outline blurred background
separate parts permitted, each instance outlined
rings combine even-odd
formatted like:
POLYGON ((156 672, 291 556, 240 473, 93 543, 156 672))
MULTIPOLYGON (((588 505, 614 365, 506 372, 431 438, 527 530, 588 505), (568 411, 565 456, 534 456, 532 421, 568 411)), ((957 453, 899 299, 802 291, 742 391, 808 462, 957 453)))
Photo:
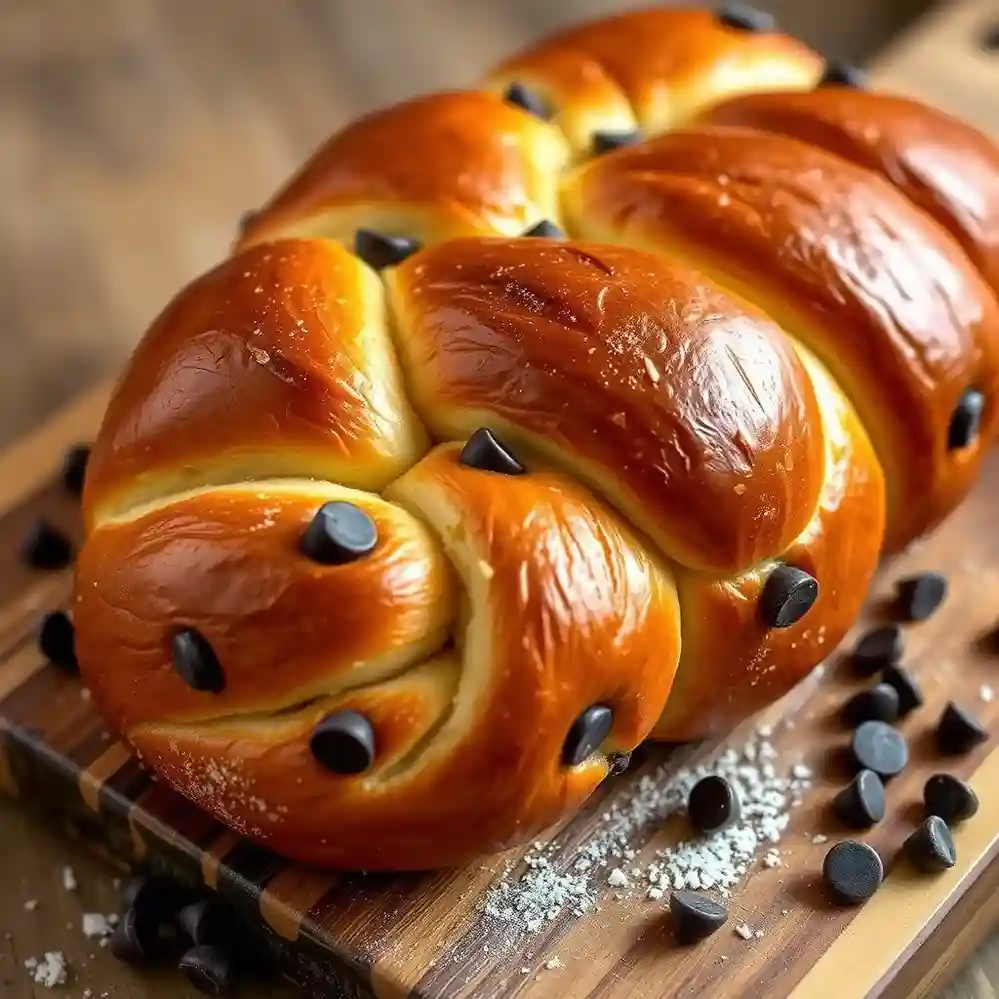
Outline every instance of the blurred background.
MULTIPOLYGON (((0 370, 0 447, 101 377, 117 369, 152 316, 187 279, 216 262, 226 251, 240 213, 259 204, 328 133, 359 113, 422 91, 467 84, 507 53, 563 23, 644 5, 610 0, 132 0, 0 0, 0 191, 0 307, 3 354, 0 370)), ((830 55, 863 61, 930 4, 928 0, 763 0, 785 28, 830 55)))

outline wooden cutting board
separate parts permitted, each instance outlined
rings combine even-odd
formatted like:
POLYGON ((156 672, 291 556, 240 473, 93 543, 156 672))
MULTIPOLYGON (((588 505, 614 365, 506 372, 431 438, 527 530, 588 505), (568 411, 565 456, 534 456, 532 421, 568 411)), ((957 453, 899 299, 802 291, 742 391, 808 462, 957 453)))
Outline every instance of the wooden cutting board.
MULTIPOLYGON (((965 759, 941 761, 931 734, 946 699, 959 700, 999 733, 999 701, 982 700, 983 688, 999 687, 999 533, 995 526, 999 489, 999 454, 991 461, 976 492, 936 536, 882 570, 864 624, 885 616, 896 579, 927 567, 947 573, 951 591, 941 611, 928 622, 907 628, 907 662, 921 683, 928 702, 901 725, 910 740, 912 763, 889 787, 889 815, 866 839, 882 853, 890 872, 877 896, 861 909, 839 909, 826 900, 819 874, 824 851, 847 832, 833 819, 828 801, 845 780, 841 751, 848 735, 837 719, 838 708, 857 684, 834 653, 825 671, 726 740, 740 748, 760 725, 770 726, 780 769, 800 760, 816 773, 779 845, 781 864, 771 869, 757 860, 731 896, 731 924, 699 947, 681 950, 671 938, 662 902, 634 888, 613 888, 599 875, 597 906, 578 918, 565 913, 533 932, 518 932, 483 915, 482 900, 502 876, 516 878, 524 850, 463 870, 435 875, 375 877, 314 871, 282 860, 241 840, 146 776, 124 748, 107 736, 78 680, 44 663, 33 642, 38 617, 68 600, 70 574, 28 571, 18 559, 19 540, 39 513, 79 536, 77 505, 58 483, 58 463, 66 445, 92 436, 106 400, 106 386, 89 395, 0 458, 0 787, 118 860, 148 866, 219 891, 242 911, 283 972, 313 997, 356 996, 379 999, 637 999, 661 996, 722 999, 899 999, 934 993, 948 970, 968 954, 999 918, 999 742, 995 738, 965 759), (942 768, 970 779, 982 802, 979 814, 955 833, 959 864, 948 873, 927 878, 894 861, 897 850, 921 816, 920 797, 925 777, 942 768), (742 922, 755 932, 749 941, 732 932, 742 922)), ((880 82, 935 100, 999 134, 999 73, 999 56, 986 56, 975 45, 999 14, 994 0, 966 0, 941 10, 882 59, 880 82)), ((607 810, 633 803, 641 781, 715 756, 717 744, 648 750, 627 775, 607 784, 581 814, 553 835, 547 855, 555 871, 571 866, 581 847, 600 833, 607 810)), ((648 822, 636 828, 630 847, 640 868, 677 836, 677 823, 648 822)))

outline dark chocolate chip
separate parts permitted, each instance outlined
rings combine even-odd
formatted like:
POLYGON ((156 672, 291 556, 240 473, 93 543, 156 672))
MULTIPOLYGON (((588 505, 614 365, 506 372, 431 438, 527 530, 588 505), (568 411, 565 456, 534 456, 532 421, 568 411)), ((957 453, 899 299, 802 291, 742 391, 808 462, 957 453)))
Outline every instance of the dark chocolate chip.
POLYGON ((741 810, 739 797, 733 785, 723 777, 715 775, 709 775, 696 783, 689 793, 687 805, 688 816, 692 826, 700 832, 711 833, 724 829, 738 819, 741 810))
POLYGON ((858 692, 844 705, 843 716, 845 723, 852 728, 866 721, 873 720, 892 722, 898 718, 900 698, 898 692, 891 684, 881 682, 868 689, 858 692))
POLYGON ((537 94, 518 82, 509 84, 504 94, 504 99, 508 102, 543 120, 548 120, 551 116, 551 111, 546 102, 537 94))
POLYGON ((763 617, 768 626, 778 628, 790 627, 802 618, 813 605, 818 597, 818 584, 814 577, 802 570, 793 566, 782 564, 774 567, 770 573, 765 584, 760 598, 763 617))
POLYGON ((171 640, 172 667, 190 688, 200 692, 220 693, 225 688, 225 676, 224 671, 209 642, 197 630, 186 628, 174 633, 171 640))
POLYGON ((68 492, 75 496, 81 496, 83 489, 87 466, 90 457, 91 449, 88 445, 78 444, 70 448, 64 455, 61 474, 63 486, 68 492))
POLYGON ((374 269, 379 271, 400 263, 421 249, 421 242, 407 237, 387 234, 364 228, 360 228, 355 231, 354 250, 357 256, 374 269))
POLYGON ((923 798, 927 815, 937 815, 950 825, 965 821, 977 813, 979 806, 978 796, 966 782, 951 774, 939 773, 930 777, 924 786, 923 798))
POLYGON ((895 688, 899 695, 899 706, 898 711, 899 717, 905 717, 913 711, 924 704, 924 697, 917 683, 908 670, 898 664, 886 667, 882 672, 881 680, 895 688))
POLYGON ((231 990, 236 980, 235 966, 232 956, 226 948, 217 946, 200 946, 187 951, 179 961, 178 967, 194 988, 206 995, 221 995, 231 990))
POLYGON ((592 148, 593 154, 598 156, 635 143, 640 140, 640 132, 636 129, 631 130, 599 131, 594 132, 592 138, 592 148))
POLYGON ((64 568, 72 562, 73 548, 71 541, 65 534, 43 519, 38 519, 30 526, 22 544, 22 555, 25 562, 33 568, 45 570, 56 570, 64 568))
POLYGON ((356 561, 370 554, 376 547, 378 540, 377 526, 369 514, 357 505, 342 501, 332 501, 323 504, 316 513, 303 534, 301 546, 303 554, 315 562, 326 565, 341 565, 356 561))
POLYGON ((905 853, 916 868, 926 873, 938 873, 954 866, 956 862, 956 851, 951 833, 945 821, 940 816, 932 815, 926 818, 919 827, 906 840, 903 847, 905 853))
POLYGON ((883 862, 877 852, 867 844, 846 839, 832 847, 825 856, 823 864, 823 879, 828 890, 835 900, 843 904, 852 905, 860 904, 871 898, 880 886, 884 876, 883 862))
POLYGON ((543 219, 522 233, 523 237, 531 237, 551 239, 566 239, 565 233, 557 226, 547 219, 543 219))
POLYGON ((310 749, 317 762, 330 772, 343 775, 353 775, 365 771, 373 764, 375 756, 375 735, 371 723, 363 714, 350 710, 341 710, 328 715, 317 724, 310 738, 310 749))
POLYGON ((865 72, 852 64, 840 61, 830 61, 826 65, 818 86, 840 86, 858 89, 867 89, 870 80, 865 72))
POLYGON ((612 777, 624 774, 629 768, 631 761, 631 753, 624 754, 610 754, 608 758, 609 763, 608 776, 612 777))
POLYGON ((851 658, 856 671, 862 675, 872 675, 883 667, 899 663, 904 653, 904 638, 901 626, 893 623, 872 628, 863 633, 854 646, 851 658))
POLYGON ((851 752, 858 766, 862 769, 872 770, 882 778, 889 778, 901 772, 908 763, 908 747, 904 736, 890 725, 881 721, 873 720, 864 722, 855 729, 851 741, 851 752))
POLYGON ((38 632, 38 647, 43 656, 53 664, 71 673, 77 673, 79 668, 75 651, 75 631, 73 623, 66 612, 58 610, 45 615, 41 621, 38 632))
POLYGON ((968 447, 978 436, 985 405, 985 396, 975 389, 967 389, 960 398, 952 415, 948 431, 948 446, 952 451, 968 447))
POLYGON ((955 755, 965 754, 988 739, 988 732, 973 715, 953 702, 948 702, 937 724, 936 735, 938 745, 944 753, 955 755))
POLYGON ((613 712, 608 706, 598 704, 586 708, 574 721, 566 738, 563 749, 563 762, 569 766, 579 766, 595 752, 608 736, 613 726, 613 712))
POLYGON ((669 909, 676 938, 679 943, 685 945, 695 944, 709 937, 724 925, 728 918, 728 911, 724 906, 700 893, 693 891, 675 891, 671 893, 669 909))
POLYGON ((930 617, 939 607, 945 598, 947 591, 947 580, 942 574, 934 572, 924 572, 900 581, 897 588, 899 613, 908 621, 922 621, 930 617))
POLYGON ((775 30, 776 24, 774 17, 770 14, 745 3, 731 2, 722 5, 717 12, 717 17, 720 22, 728 27, 749 32, 769 32, 775 30))
POLYGON ((191 946, 230 945, 236 941, 238 932, 234 915, 228 906, 217 897, 207 897, 186 905, 176 912, 175 922, 185 941, 191 946))
POLYGON ((472 435, 461 450, 459 460, 462 465, 484 471, 507 475, 525 475, 526 469, 499 440, 491 431, 485 428, 479 428, 472 435))
POLYGON ((159 923, 149 912, 133 906, 128 908, 122 913, 110 939, 110 949, 116 959, 131 964, 142 964, 150 962, 157 956, 159 935, 159 923))
POLYGON ((833 807, 842 820, 853 828, 862 829, 870 828, 883 818, 886 810, 886 797, 883 783, 880 777, 872 770, 865 769, 859 772, 851 783, 840 791, 833 799, 833 807))

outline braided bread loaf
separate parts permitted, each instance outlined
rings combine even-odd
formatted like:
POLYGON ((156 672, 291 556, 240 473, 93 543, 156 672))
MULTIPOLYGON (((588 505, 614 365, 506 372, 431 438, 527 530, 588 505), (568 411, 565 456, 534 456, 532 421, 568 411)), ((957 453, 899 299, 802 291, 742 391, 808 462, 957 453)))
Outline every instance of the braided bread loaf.
POLYGON ((231 257, 181 291, 151 326, 118 385, 90 461, 74 611, 80 666, 109 722, 160 777, 236 830, 300 861, 375 870, 446 866, 526 840, 571 811, 645 738, 688 739, 729 726, 787 691, 837 644, 855 619, 882 550, 896 550, 940 521, 968 489, 996 432, 999 358, 999 152, 970 128, 915 102, 875 94, 751 12, 662 9, 629 14, 565 32, 497 68, 479 90, 430 95, 363 117, 333 137, 245 228, 231 257))

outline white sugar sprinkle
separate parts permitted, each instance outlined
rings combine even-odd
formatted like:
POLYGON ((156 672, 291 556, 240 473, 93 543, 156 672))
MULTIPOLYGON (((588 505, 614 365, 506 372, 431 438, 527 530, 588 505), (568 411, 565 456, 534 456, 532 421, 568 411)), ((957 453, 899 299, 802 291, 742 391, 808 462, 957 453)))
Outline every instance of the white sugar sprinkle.
POLYGON ((980 688, 979 693, 980 700, 986 703, 993 702, 995 695, 994 689, 990 686, 984 683, 980 688))
POLYGON ((621 868, 616 868, 610 872, 607 878, 607 882, 610 886, 620 888, 630 886, 630 882, 626 873, 621 868))
POLYGON ((62 883, 65 890, 71 892, 77 890, 78 884, 75 873, 71 867, 65 866, 61 872, 62 883))
POLYGON ((753 930, 745 923, 739 923, 734 929, 735 933, 744 940, 749 940, 753 938, 753 930))

